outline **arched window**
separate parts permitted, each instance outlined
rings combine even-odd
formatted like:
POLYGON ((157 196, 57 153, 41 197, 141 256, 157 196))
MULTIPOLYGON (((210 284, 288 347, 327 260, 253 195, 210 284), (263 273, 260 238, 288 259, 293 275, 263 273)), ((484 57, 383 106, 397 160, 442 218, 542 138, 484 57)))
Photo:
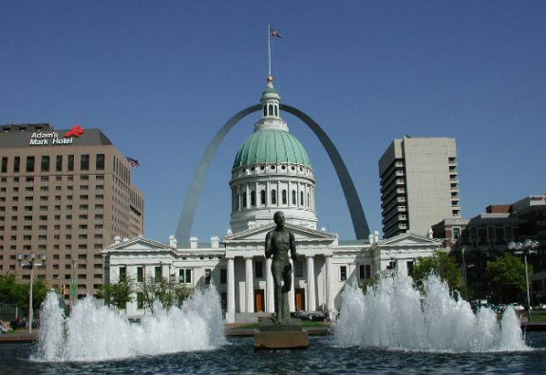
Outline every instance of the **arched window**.
POLYGON ((245 191, 242 196, 243 200, 242 198, 242 209, 247 208, 247 194, 245 191))
POLYGON ((307 193, 307 205, 308 207, 312 206, 310 204, 310 193, 307 193))
POLYGON ((297 204, 297 194, 295 190, 292 190, 292 204, 295 205, 297 204))
POLYGON ((260 199, 261 205, 265 205, 266 203, 266 192, 265 190, 261 190, 260 193, 260 199))
POLYGON ((274 107, 275 111, 275 116, 279 117, 277 116, 279 116, 278 110, 278 106, 276 106, 274 107))
POLYGON ((268 114, 269 116, 273 116, 273 108, 272 104, 269 104, 268 107, 268 114))
POLYGON ((251 205, 252 207, 256 206, 256 193, 255 191, 251 191, 250 195, 251 199, 251 205))
POLYGON ((234 204, 234 208, 236 211, 240 210, 240 195, 238 194, 237 193, 234 204))
POLYGON ((271 192, 271 203, 272 205, 276 205, 277 203, 277 194, 276 189, 272 189, 271 192))
POLYGON ((267 108, 264 104, 263 111, 263 115, 264 117, 267 116, 267 108))
POLYGON ((282 204, 287 204, 287 190, 284 190, 283 188, 282 193, 282 204))
POLYGON ((300 206, 304 206, 304 194, 302 190, 300 193, 300 206))

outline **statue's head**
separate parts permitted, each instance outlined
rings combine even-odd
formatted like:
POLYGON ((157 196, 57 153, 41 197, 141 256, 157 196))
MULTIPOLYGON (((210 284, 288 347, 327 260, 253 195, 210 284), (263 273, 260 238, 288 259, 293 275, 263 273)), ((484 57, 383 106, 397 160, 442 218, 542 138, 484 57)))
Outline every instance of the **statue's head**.
POLYGON ((282 211, 277 211, 274 215, 273 217, 274 221, 277 226, 281 226, 284 225, 285 221, 284 214, 282 211))

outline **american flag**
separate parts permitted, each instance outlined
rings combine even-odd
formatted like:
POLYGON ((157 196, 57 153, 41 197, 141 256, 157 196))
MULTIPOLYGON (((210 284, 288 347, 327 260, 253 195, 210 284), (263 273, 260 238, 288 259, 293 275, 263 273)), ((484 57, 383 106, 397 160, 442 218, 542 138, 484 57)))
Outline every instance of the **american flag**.
POLYGON ((274 37, 278 38, 282 38, 282 36, 278 31, 271 29, 270 28, 271 34, 271 36, 274 37))
POLYGON ((131 158, 127 156, 128 157, 126 157, 131 167, 138 167, 140 165, 138 160, 131 158))

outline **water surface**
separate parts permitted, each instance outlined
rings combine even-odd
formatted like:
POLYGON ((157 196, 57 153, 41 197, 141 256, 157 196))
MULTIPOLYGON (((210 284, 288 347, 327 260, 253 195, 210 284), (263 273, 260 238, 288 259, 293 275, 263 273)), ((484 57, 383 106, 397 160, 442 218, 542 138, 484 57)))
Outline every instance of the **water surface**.
POLYGON ((522 374, 543 373, 546 368, 546 332, 527 333, 526 342, 533 350, 517 352, 459 353, 455 354, 423 352, 395 351, 355 347, 338 347, 333 337, 313 337, 309 348, 305 350, 296 350, 254 351, 252 338, 229 338, 227 344, 217 349, 208 351, 184 352, 153 356, 139 356, 131 359, 97 362, 38 362, 29 360, 37 344, 0 344, 0 373, 4 375, 41 374, 57 375, 62 374, 169 374, 353 374, 420 374, 424 373, 445 374, 473 373, 486 374, 522 374))

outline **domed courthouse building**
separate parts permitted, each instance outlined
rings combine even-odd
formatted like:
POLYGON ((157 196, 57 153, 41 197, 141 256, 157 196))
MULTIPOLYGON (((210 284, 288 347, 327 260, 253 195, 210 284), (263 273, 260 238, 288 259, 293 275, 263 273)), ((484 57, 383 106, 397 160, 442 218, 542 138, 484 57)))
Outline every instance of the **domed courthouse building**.
MULTIPOLYGON (((206 248, 194 237, 190 238, 189 246, 179 247, 176 237, 171 236, 167 245, 142 237, 127 239, 116 238, 115 243, 104 250, 106 283, 115 283, 121 278, 129 276, 138 283, 151 276, 157 280, 163 278, 197 287, 212 281, 220 294, 227 322, 258 320, 258 315, 274 312, 273 278, 271 271, 271 259, 265 258, 264 247, 266 234, 275 228, 272 215, 277 211, 283 211, 287 226, 295 235, 298 259, 293 265, 293 281, 289 301, 291 311, 321 311, 333 318, 341 307, 341 292, 345 284, 352 280, 362 282, 380 272, 390 269, 410 275, 417 258, 429 256, 442 245, 441 241, 427 236, 407 233, 381 241, 377 231, 364 240, 340 241, 337 234, 317 229, 315 179, 311 162, 305 148, 297 138, 290 133, 288 124, 280 117, 281 99, 270 76, 261 97, 262 116, 254 127, 254 132, 245 141, 236 153, 229 185, 231 189, 231 212, 230 229, 224 238, 212 237, 206 248)), ((137 292, 133 301, 127 305, 126 311, 129 316, 137 316, 148 313, 141 294, 137 292)))

